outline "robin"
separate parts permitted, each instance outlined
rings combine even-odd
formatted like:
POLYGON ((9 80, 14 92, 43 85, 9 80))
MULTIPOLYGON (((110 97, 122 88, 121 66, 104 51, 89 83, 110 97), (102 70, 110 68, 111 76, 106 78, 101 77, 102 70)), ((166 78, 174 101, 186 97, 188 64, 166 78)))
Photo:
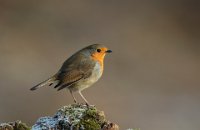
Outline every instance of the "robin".
POLYGON ((53 76, 46 80, 31 88, 30 90, 35 90, 44 86, 49 85, 47 86, 51 86, 53 85, 58 91, 67 88, 70 92, 73 98, 75 103, 77 103, 77 101, 73 94, 73 92, 78 92, 83 99, 86 103, 87 104, 89 104, 85 97, 82 95, 81 91, 89 87, 93 84, 98 81, 102 75, 104 67, 104 58, 107 53, 113 52, 103 45, 99 44, 94 44, 84 48, 77 52, 66 60, 63 64, 59 71, 53 76))

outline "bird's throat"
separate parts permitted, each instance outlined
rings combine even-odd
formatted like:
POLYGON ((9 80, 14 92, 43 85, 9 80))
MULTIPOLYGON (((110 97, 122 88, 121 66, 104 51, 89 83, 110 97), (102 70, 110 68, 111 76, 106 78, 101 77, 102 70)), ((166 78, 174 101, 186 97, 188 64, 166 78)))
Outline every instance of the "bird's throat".
POLYGON ((104 60, 105 54, 101 54, 96 53, 92 54, 92 59, 99 62, 102 70, 103 70, 104 62, 104 60))

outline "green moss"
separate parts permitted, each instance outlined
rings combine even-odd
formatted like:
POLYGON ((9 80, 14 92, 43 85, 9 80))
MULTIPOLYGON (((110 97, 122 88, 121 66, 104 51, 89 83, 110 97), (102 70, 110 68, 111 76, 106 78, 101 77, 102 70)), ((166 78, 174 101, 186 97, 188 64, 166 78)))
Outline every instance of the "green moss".
POLYGON ((102 128, 100 127, 104 124, 105 120, 105 117, 103 112, 99 111, 93 106, 89 106, 78 104, 73 104, 64 108, 60 109, 60 112, 65 115, 69 115, 67 116, 70 117, 72 125, 73 125, 73 129, 81 129, 98 130, 102 128))
POLYGON ((100 113, 95 107, 91 107, 87 109, 86 110, 83 114, 83 116, 81 120, 80 121, 79 126, 81 126, 86 129, 93 130, 97 130, 101 129, 101 127, 105 120, 105 118, 101 113, 100 115, 101 111, 100 113))
POLYGON ((26 124, 19 121, 20 122, 16 122, 14 128, 14 130, 31 130, 26 124))
POLYGON ((91 119, 85 120, 84 119, 80 121, 80 125, 87 130, 97 130, 101 129, 101 125, 98 123, 99 122, 93 119, 91 119))

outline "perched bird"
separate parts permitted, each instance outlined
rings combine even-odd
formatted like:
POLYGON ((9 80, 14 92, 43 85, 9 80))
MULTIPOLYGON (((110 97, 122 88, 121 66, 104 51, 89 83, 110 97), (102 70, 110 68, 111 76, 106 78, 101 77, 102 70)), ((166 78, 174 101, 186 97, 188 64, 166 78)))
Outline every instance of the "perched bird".
POLYGON ((65 61, 59 71, 54 75, 48 79, 31 88, 30 90, 35 90, 39 88, 47 85, 50 86, 54 85, 54 88, 57 88, 58 91, 67 88, 70 92, 73 98, 75 103, 77 103, 77 101, 73 94, 73 92, 78 92, 83 99, 86 103, 87 104, 89 104, 82 94, 81 91, 89 87, 97 81, 102 75, 104 67, 104 58, 107 53, 113 52, 103 45, 99 44, 94 44, 84 48, 77 52, 65 61))

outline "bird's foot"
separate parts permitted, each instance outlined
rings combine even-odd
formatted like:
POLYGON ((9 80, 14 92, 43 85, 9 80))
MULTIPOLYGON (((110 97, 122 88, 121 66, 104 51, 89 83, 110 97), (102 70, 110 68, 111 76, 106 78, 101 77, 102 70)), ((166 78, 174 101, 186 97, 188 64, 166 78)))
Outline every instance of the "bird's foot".
POLYGON ((92 105, 87 102, 85 105, 89 108, 94 107, 96 106, 94 105, 92 105))
POLYGON ((91 105, 90 104, 86 102, 86 104, 85 104, 87 107, 91 105))

